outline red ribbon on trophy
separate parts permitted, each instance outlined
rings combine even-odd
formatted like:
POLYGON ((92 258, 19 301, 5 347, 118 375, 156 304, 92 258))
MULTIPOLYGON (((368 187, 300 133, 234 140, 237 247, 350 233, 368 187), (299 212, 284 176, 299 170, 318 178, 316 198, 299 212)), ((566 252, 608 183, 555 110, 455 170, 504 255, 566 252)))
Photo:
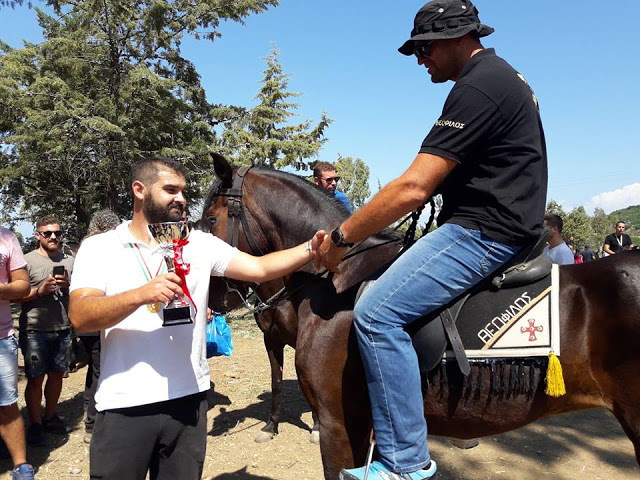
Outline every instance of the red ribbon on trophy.
POLYGON ((189 299, 194 308, 194 309, 197 314, 197 307, 191 296, 187 285, 186 278, 190 271, 190 264, 184 262, 182 255, 182 249, 189 243, 187 239, 173 239, 174 244, 173 248, 175 269, 175 273, 178 275, 182 282, 181 287, 184 293, 189 299))

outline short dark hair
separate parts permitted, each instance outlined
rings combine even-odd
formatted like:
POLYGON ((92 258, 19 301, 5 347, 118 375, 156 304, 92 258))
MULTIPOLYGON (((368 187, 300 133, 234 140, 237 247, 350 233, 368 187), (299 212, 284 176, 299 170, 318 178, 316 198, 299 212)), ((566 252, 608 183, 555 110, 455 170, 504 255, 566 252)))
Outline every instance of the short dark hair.
POLYGON ((154 156, 142 160, 134 164, 131 172, 129 185, 132 185, 134 181, 139 181, 146 186, 150 186, 158 180, 158 173, 161 167, 167 168, 180 175, 186 179, 187 175, 187 171, 183 164, 166 157, 154 156))
POLYGON ((336 166, 333 164, 329 162, 324 161, 320 161, 315 164, 313 172, 313 176, 318 178, 322 178, 321 177, 322 172, 329 171, 336 171, 336 166))
POLYGON ((58 218, 54 215, 46 215, 37 219, 35 226, 37 230, 43 226, 52 224, 56 224, 60 225, 60 222, 58 218))
POLYGON ((558 215, 557 214, 549 213, 544 216, 544 220, 550 228, 551 227, 555 227, 557 228, 559 233, 562 233, 563 227, 563 222, 562 218, 558 215))
POLYGON ((627 222, 623 221, 619 220, 621 221, 617 221, 615 225, 617 227, 619 224, 623 224, 626 228, 626 223, 627 222))

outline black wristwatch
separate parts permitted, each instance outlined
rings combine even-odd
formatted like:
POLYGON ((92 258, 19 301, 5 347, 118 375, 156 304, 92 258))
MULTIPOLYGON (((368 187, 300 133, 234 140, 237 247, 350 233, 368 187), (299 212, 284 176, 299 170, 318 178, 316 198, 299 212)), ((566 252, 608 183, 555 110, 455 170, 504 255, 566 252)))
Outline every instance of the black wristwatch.
POLYGON ((352 247, 355 243, 350 243, 345 241, 343 232, 340 229, 340 227, 338 227, 332 231, 330 236, 332 244, 337 247, 352 247))

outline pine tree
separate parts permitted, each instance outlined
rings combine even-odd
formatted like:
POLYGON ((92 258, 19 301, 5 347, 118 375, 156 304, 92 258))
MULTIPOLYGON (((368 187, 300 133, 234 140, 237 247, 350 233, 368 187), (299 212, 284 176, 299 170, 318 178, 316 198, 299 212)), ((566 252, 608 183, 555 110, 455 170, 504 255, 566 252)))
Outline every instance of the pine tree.
POLYGON ((292 167, 298 170, 305 170, 309 168, 309 160, 315 156, 326 140, 324 133, 331 121, 323 112, 319 122, 313 126, 310 119, 294 125, 288 124, 300 105, 290 100, 301 95, 287 90, 290 75, 283 72, 282 66, 278 60, 278 52, 274 47, 266 58, 267 65, 257 97, 258 104, 245 112, 237 111, 237 118, 225 124, 220 150, 236 165, 245 165, 264 166, 274 168, 292 167))
POLYGON ((346 157, 339 155, 336 165, 336 169, 337 173, 341 178, 339 189, 342 192, 348 197, 354 210, 359 208, 365 203, 371 192, 368 183, 370 172, 369 168, 362 159, 358 158, 346 157))
MULTIPOLYGON (((217 29, 221 20, 227 19, 241 22, 248 14, 261 12, 279 0, 183 0, 142 3, 132 0, 73 1, 53 0, 48 3, 61 15, 57 19, 35 8, 45 41, 38 45, 28 44, 18 50, 0 42, 0 145, 4 145, 0 157, 0 200, 5 208, 31 220, 44 213, 57 213, 67 226, 76 226, 81 233, 95 209, 107 207, 124 216, 130 212, 128 176, 133 162, 152 154, 165 155, 184 162, 188 169, 197 173, 210 170, 208 151, 217 140, 214 127, 220 120, 215 114, 227 115, 232 109, 217 108, 208 103, 196 69, 180 52, 181 39, 188 34, 211 40, 221 35, 217 29)), ((195 180, 188 186, 191 198, 199 198, 201 186, 195 180)))

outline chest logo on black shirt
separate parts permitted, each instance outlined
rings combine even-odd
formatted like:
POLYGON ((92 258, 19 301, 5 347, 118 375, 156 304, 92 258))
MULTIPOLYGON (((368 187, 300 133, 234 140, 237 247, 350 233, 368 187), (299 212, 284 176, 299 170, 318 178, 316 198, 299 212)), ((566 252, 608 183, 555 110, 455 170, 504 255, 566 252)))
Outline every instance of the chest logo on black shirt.
POLYGON ((518 77, 526 84, 530 91, 532 95, 532 98, 536 107, 539 108, 537 98, 535 94, 523 75, 519 73, 517 73, 518 77))

